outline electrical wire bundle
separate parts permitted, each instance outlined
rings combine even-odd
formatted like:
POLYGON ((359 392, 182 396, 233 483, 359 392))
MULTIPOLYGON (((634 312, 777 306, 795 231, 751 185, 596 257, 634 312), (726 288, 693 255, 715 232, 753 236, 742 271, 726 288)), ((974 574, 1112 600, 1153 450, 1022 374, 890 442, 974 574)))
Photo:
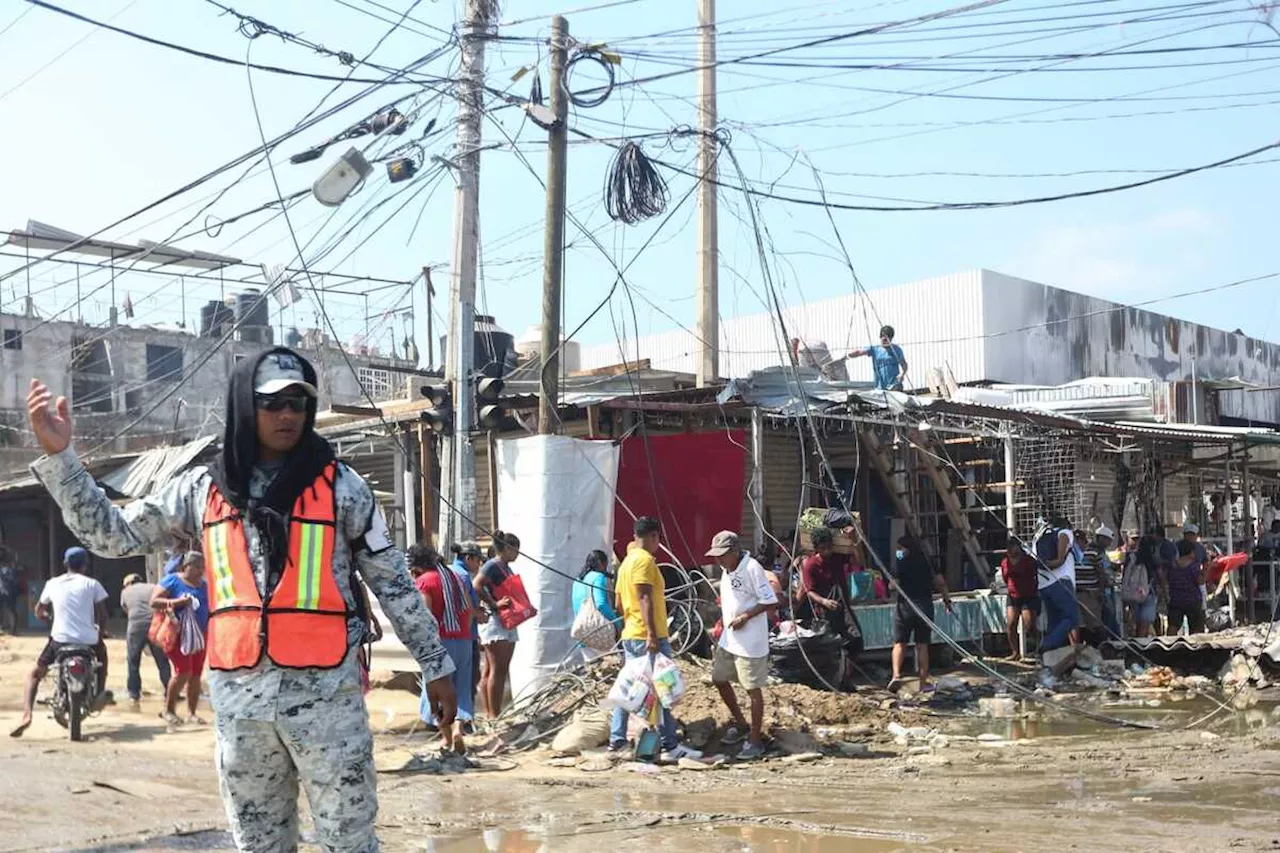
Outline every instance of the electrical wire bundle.
POLYGON ((616 72, 611 58, 598 49, 590 46, 577 48, 567 62, 563 72, 562 85, 564 93, 576 107, 588 109, 600 106, 605 103, 614 90, 616 83, 616 72), (593 62, 603 68, 607 77, 607 82, 604 86, 587 89, 580 93, 574 93, 571 83, 575 67, 582 61, 593 62))
POLYGON ((607 171, 604 193, 604 201, 607 212, 611 219, 632 225, 659 215, 665 211, 669 198, 669 192, 665 181, 637 143, 629 141, 619 147, 607 171))

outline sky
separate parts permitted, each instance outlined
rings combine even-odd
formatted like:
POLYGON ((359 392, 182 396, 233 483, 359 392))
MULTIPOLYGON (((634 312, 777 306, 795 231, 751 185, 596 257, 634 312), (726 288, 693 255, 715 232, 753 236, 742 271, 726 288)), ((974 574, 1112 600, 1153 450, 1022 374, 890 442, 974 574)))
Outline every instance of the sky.
MULTIPOLYGON (((945 0, 719 0, 720 60, 778 52, 718 69, 720 122, 749 186, 772 195, 818 201, 818 178, 831 203, 894 208, 1038 198, 1125 184, 1228 158, 1277 141, 1274 105, 1280 101, 1280 39, 1263 11, 1242 0, 1004 0, 923 23, 916 18, 950 9, 945 0)), ((243 61, 326 75, 382 76, 269 34, 250 41, 208 0, 60 0, 58 5, 129 30, 235 60, 227 65, 128 39, 19 0, 0 0, 0 230, 38 220, 81 234, 95 233, 286 131, 309 115, 368 89, 246 69, 243 61)), ((1215 291, 1231 281, 1280 271, 1271 216, 1279 149, 1234 164, 1121 192, 995 209, 831 211, 774 197, 755 201, 769 267, 784 302, 792 304, 845 294, 855 286, 836 234, 868 290, 979 266, 1121 302, 1157 300, 1151 310, 1279 341, 1280 291, 1272 281, 1215 291)), ((404 136, 374 141, 371 155, 418 138, 433 118, 417 178, 389 184, 382 163, 356 195, 332 210, 307 195, 291 206, 288 220, 268 210, 222 226, 221 222, 279 198, 270 170, 242 166, 102 234, 110 239, 170 241, 267 265, 308 266, 318 287, 337 287, 322 271, 409 280, 433 266, 436 335, 445 327, 453 236, 453 179, 434 157, 453 154, 454 102, 415 85, 384 86, 274 149, 275 177, 284 196, 304 190, 350 145, 366 148, 369 138, 334 144, 315 162, 292 166, 287 158, 352 126, 397 97, 413 122, 404 136)), ((651 158, 691 171, 696 161, 691 141, 660 134, 696 122, 697 74, 681 73, 653 83, 633 80, 696 66, 696 0, 505 0, 498 40, 487 51, 488 85, 527 99, 535 67, 546 89, 549 17, 563 12, 577 41, 618 52, 617 87, 599 108, 572 107, 570 125, 595 138, 636 138, 651 158)), ((695 325, 696 209, 693 178, 665 168, 670 214, 632 227, 609 220, 601 197, 614 147, 576 137, 569 151, 564 327, 574 329, 608 296, 621 266, 627 282, 576 336, 585 345, 695 325)), ((518 337, 540 320, 546 133, 495 97, 484 124, 479 309, 518 337)), ((447 78, 457 74, 457 48, 447 41, 462 9, 448 0, 236 0, 235 10, 328 49, 398 69, 436 50, 440 55, 416 73, 447 78)), ((762 312, 765 277, 738 171, 724 158, 720 193, 721 315, 762 312)), ((384 351, 410 328, 426 354, 425 289, 421 285, 325 294, 325 311, 345 342, 364 334, 384 351)), ((0 309, 15 312, 29 289, 41 316, 105 321, 110 300, 108 273, 83 274, 78 308, 74 268, 46 262, 0 283, 0 309)), ((141 323, 194 323, 199 304, 224 292, 219 281, 134 275, 117 278, 117 305, 127 293, 141 323)), ((286 326, 324 326, 317 303, 302 279, 305 299, 275 314, 286 326)), ((602 84, 601 68, 584 61, 575 67, 575 90, 602 84)), ((911 317, 889 319, 909 344, 911 317)))

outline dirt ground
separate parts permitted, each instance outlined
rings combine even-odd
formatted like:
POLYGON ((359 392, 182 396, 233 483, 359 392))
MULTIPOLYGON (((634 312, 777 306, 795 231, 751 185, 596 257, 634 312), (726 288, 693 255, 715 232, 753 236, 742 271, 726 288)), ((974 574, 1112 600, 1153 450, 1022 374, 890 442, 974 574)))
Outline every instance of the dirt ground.
MULTIPOLYGON (((481 759, 477 769, 441 774, 415 772, 414 754, 431 753, 433 740, 424 733, 404 734, 416 714, 416 698, 407 693, 377 689, 368 697, 380 768, 380 833, 385 850, 451 853, 572 853, 655 844, 672 853, 844 853, 1059 850, 1232 851, 1280 850, 1280 825, 1274 806, 1280 791, 1280 717, 1265 703, 1191 731, 1177 729, 1205 709, 1201 702, 1144 701, 1113 710, 1165 726, 1160 732, 1117 730, 1048 718, 1019 722, 880 711, 877 696, 857 696, 858 713, 814 707, 811 694, 784 686, 769 693, 775 719, 844 716, 843 725, 810 730, 826 751, 857 756, 798 755, 705 770, 608 764, 590 757, 573 767, 544 749, 508 758, 481 759), (912 731, 897 739, 886 730, 891 719, 912 731)), ((40 707, 34 726, 21 741, 0 736, 0 797, 5 813, 0 852, 230 850, 212 762, 213 734, 208 726, 167 733, 160 720, 155 669, 144 661, 144 684, 151 693, 138 714, 117 706, 86 722, 86 741, 74 745, 40 707)), ((22 679, 43 641, 0 638, 0 722, 6 732, 18 715, 22 679)), ((110 685, 123 697, 124 643, 112 640, 110 685)), ((719 708, 691 704, 680 715, 719 715, 719 708)))

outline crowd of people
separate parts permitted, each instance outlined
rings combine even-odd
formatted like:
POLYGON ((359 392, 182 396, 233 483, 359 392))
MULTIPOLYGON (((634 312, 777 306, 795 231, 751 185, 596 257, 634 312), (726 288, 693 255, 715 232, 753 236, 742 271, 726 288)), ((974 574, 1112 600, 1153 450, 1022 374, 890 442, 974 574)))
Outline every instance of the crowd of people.
POLYGON ((1046 626, 1038 647, 1045 651, 1086 642, 1095 643, 1124 636, 1151 637, 1162 617, 1165 634, 1204 632, 1210 604, 1223 595, 1228 577, 1219 560, 1224 555, 1201 541, 1199 527, 1193 523, 1185 524, 1177 541, 1168 538, 1164 525, 1154 525, 1144 534, 1134 530, 1121 540, 1107 525, 1098 526, 1091 536, 1073 527, 1065 517, 1055 515, 1031 547, 1012 538, 1000 566, 1002 579, 1007 588, 1006 631, 1012 658, 1019 658, 1036 631, 1042 609, 1046 626))

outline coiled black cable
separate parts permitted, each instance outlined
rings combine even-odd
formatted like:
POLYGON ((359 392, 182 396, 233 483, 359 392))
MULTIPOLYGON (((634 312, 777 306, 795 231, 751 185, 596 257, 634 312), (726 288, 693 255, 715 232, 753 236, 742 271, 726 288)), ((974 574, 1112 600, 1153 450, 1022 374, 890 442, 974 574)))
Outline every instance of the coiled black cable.
POLYGON ((563 92, 576 107, 587 109, 600 106, 609 98, 616 84, 616 74, 614 65, 600 50, 590 47, 583 47, 574 51, 565 66, 562 81, 563 92), (576 94, 573 90, 571 83, 575 67, 582 61, 594 62, 603 68, 607 77, 607 84, 601 87, 593 87, 585 91, 595 93, 594 95, 576 94))
POLYGON ((664 179, 637 143, 628 141, 617 150, 607 172, 604 190, 604 201, 606 210, 611 219, 633 225, 663 213, 669 201, 669 192, 664 179))

